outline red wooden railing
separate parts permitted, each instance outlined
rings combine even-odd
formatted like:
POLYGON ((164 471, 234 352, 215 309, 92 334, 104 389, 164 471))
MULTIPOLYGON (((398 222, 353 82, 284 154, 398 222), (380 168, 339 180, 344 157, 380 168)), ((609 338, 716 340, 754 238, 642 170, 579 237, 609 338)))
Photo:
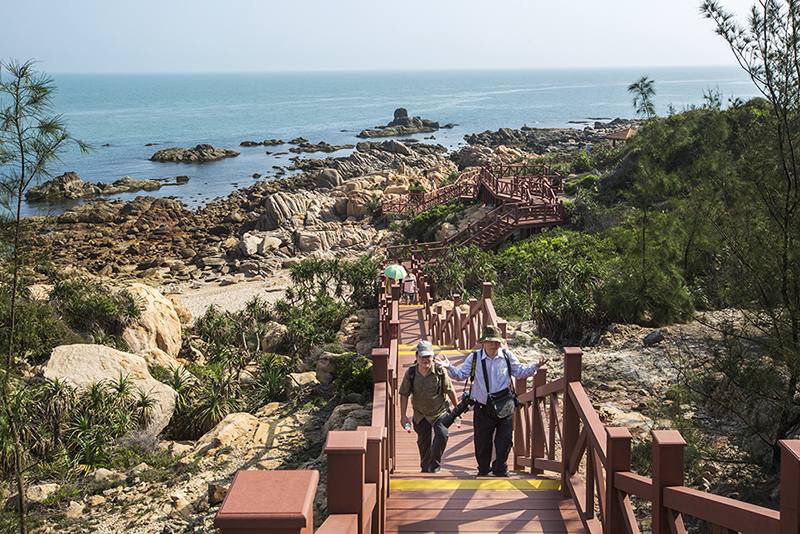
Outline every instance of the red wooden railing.
POLYGON ((443 186, 423 195, 409 194, 395 196, 382 203, 382 213, 404 213, 412 209, 418 213, 426 211, 435 205, 444 204, 455 198, 463 196, 473 196, 476 182, 481 170, 480 168, 472 168, 464 171, 454 183, 443 186))
MULTIPOLYGON (((387 255, 393 262, 402 262, 414 257, 423 262, 432 260, 445 254, 449 247, 474 245, 486 250, 494 248, 517 231, 560 225, 563 221, 563 205, 557 198, 557 193, 564 191, 560 175, 550 173, 548 165, 515 164, 490 166, 473 169, 476 179, 473 196, 481 196, 484 202, 498 206, 456 234, 443 241, 420 244, 392 246, 387 247, 387 255), (527 175, 535 172, 540 174, 527 175)), ((407 201, 403 199, 396 201, 401 204, 407 201)))
MULTIPOLYGON (((529 391, 525 380, 515 384, 523 406, 514 415, 513 469, 539 474, 545 471, 561 474, 563 494, 574 501, 586 531, 592 534, 639 534, 632 495, 652 503, 652 534, 684 534, 683 513, 711 523, 716 534, 800 534, 800 440, 782 441, 780 511, 776 511, 683 487, 684 440, 677 431, 653 431, 652 478, 631 473, 631 435, 627 428, 603 426, 581 384, 582 349, 565 347, 564 376, 547 383, 546 369, 536 375, 529 391)), ((371 425, 352 431, 330 431, 326 441, 328 517, 316 532, 326 534, 383 534, 385 525, 386 499, 395 456, 394 440, 397 399, 398 341, 392 326, 398 319, 399 285, 381 300, 381 347, 373 350, 373 411, 371 425)), ((311 533, 311 507, 318 477, 306 471, 252 471, 243 476, 238 473, 214 522, 223 534, 276 531, 284 533, 311 533)), ((484 284, 482 298, 469 300, 469 312, 461 310, 456 296, 453 310, 432 309, 429 284, 421 280, 421 298, 425 305, 431 343, 472 349, 483 326, 494 323, 505 333, 506 323, 496 315, 491 299, 491 284, 484 284)))
POLYGON ((549 165, 529 162, 517 164, 500 164, 475 167, 465 170, 454 184, 450 184, 423 195, 415 194, 397 195, 383 202, 382 207, 383 213, 404 213, 410 210, 418 212, 425 211, 435 204, 442 204, 460 196, 470 196, 475 199, 483 187, 489 194, 488 203, 497 204, 504 202, 540 202, 557 203, 556 195, 563 192, 563 179, 560 174, 552 172, 549 165))
POLYGON ((800 440, 782 441, 781 512, 683 487, 685 441, 677 431, 653 431, 652 478, 631 473, 631 435, 627 428, 605 427, 601 422, 580 382, 582 351, 578 348, 565 348, 565 370, 562 378, 546 384, 546 373, 537 374, 531 391, 526 391, 526 385, 518 382, 517 391, 525 406, 515 414, 514 468, 519 469, 529 468, 533 474, 548 471, 562 474, 562 492, 574 500, 588 533, 640 533, 631 501, 631 495, 652 503, 652 534, 685 534, 682 515, 686 514, 710 523, 714 533, 729 534, 736 532, 744 534, 797 534, 800 530, 800 440), (554 455, 559 444, 563 453, 559 460, 554 455))

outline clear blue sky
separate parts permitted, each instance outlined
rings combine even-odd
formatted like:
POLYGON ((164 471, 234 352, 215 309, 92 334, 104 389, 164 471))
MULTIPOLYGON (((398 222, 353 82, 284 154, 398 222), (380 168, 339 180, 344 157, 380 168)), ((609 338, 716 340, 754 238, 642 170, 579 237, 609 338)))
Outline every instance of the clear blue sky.
MULTIPOLYGON (((687 66, 736 64, 726 44, 714 32, 714 23, 699 16, 700 0, 410 0, 395 2, 375 0, 14 0, 6 2, 0 13, 0 59, 39 60, 38 69, 47 72, 223 72, 311 70, 369 70, 687 66)), ((744 17, 754 0, 723 0, 723 6, 744 17)))

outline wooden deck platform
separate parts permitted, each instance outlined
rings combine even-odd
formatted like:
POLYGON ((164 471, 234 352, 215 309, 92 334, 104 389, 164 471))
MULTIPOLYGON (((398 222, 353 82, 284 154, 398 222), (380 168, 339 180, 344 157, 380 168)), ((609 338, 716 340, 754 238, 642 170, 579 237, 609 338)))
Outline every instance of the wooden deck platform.
MULTIPOLYGON (((472 412, 468 411, 463 418, 461 428, 451 427, 448 445, 443 458, 442 471, 436 474, 421 473, 415 433, 403 431, 398 412, 395 426, 398 430, 396 450, 396 468, 391 476, 386 514, 386 533, 393 533, 539 533, 586 534, 572 500, 563 497, 560 490, 560 479, 553 477, 535 477, 526 472, 512 471, 512 478, 478 477, 472 438, 472 412)), ((414 348, 419 340, 424 339, 424 332, 421 326, 421 306, 404 306, 400 305, 400 343, 398 377, 402 377, 406 369, 414 362, 414 348)), ((436 352, 445 351, 451 362, 461 366, 467 354, 448 348, 436 348, 436 352)), ((464 382, 454 382, 459 399, 463 391, 464 382)))

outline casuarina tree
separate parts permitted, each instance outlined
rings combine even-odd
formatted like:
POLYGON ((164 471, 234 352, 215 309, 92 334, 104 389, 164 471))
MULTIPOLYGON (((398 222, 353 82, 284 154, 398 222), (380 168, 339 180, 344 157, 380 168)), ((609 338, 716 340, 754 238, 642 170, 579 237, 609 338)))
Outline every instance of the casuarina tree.
POLYGON ((743 25, 717 1, 707 0, 700 7, 701 13, 715 23, 717 32, 728 44, 736 59, 769 104, 763 107, 747 106, 732 111, 737 115, 739 137, 736 149, 741 151, 737 175, 712 176, 693 192, 699 207, 716 229, 724 244, 734 280, 727 294, 729 301, 743 310, 746 323, 729 331, 727 350, 715 359, 712 377, 719 378, 728 396, 719 400, 751 429, 753 440, 767 446, 775 463, 780 459, 778 440, 795 437, 800 430, 800 253, 800 180, 800 91, 800 1, 761 0, 752 7, 743 25))
POLYGON ((20 497, 20 533, 26 533, 23 451, 20 441, 20 418, 14 413, 12 401, 16 382, 17 352, 14 345, 18 295, 25 265, 21 205, 23 195, 27 189, 49 175, 49 169, 72 144, 85 153, 89 146, 70 135, 62 118, 52 113, 52 98, 56 89, 52 79, 34 69, 35 62, 31 60, 23 63, 15 60, 0 63, 0 220, 7 231, 2 248, 5 273, 8 279, 4 282, 10 294, 10 317, 2 332, 8 339, 7 350, 0 373, 0 389, 6 421, 14 444, 17 487, 20 497))

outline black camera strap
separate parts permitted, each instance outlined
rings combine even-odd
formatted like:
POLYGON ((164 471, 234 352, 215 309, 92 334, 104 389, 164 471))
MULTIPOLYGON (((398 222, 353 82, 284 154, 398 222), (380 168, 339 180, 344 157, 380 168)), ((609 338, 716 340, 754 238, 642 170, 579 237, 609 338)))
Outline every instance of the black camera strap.
POLYGON ((472 354, 472 359, 471 372, 469 377, 465 383, 464 388, 465 392, 471 395, 472 387, 475 377, 476 364, 476 360, 480 352, 481 351, 474 351, 472 354))

